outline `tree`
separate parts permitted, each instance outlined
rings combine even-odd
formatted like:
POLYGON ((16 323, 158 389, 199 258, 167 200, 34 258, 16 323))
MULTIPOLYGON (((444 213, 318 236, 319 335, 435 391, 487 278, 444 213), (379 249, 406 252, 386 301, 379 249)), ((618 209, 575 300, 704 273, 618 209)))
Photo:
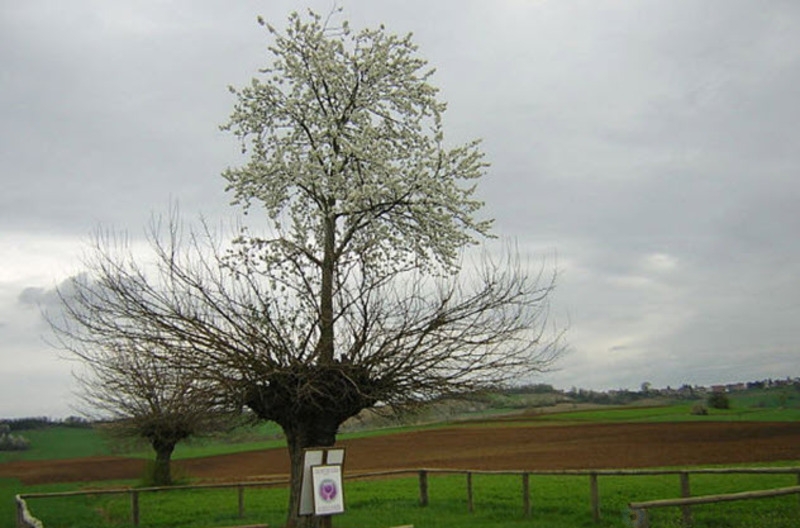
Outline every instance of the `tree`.
POLYGON ((488 270, 483 289, 465 294, 454 280, 425 292, 417 272, 443 278, 457 271, 459 251, 489 233, 490 222, 474 218, 483 204, 474 198, 475 184, 486 167, 477 142, 445 149, 441 118, 445 108, 429 80, 433 72, 417 54, 410 37, 389 36, 383 29, 352 32, 347 23, 336 29, 312 11, 306 21, 292 13, 285 34, 260 20, 274 37, 272 66, 246 88, 232 90, 238 101, 227 127, 241 140, 243 153, 250 155, 249 163, 224 173, 237 202, 247 209, 260 201, 274 229, 272 238, 242 237, 242 256, 249 267, 263 267, 283 292, 291 292, 291 317, 303 319, 302 339, 280 353, 297 366, 288 380, 260 387, 247 403, 261 418, 277 421, 287 433, 297 470, 302 447, 332 444, 340 422, 378 401, 418 398, 472 388, 502 379, 524 364, 542 366, 543 355, 532 363, 528 343, 510 344, 531 322, 521 308, 542 301, 550 287, 530 290, 521 276, 488 270), (309 397, 295 391, 299 379, 313 387, 309 397))
POLYGON ((346 23, 334 29, 316 13, 305 19, 294 13, 284 34, 272 28, 274 64, 248 87, 232 91, 238 100, 226 129, 238 136, 250 162, 224 173, 236 201, 249 211, 261 204, 270 227, 262 236, 244 228, 230 246, 209 230, 185 233, 176 218, 151 230, 154 263, 145 265, 104 243, 95 244, 90 272, 102 289, 81 284, 69 334, 92 343, 134 342, 161 361, 192 371, 211 397, 224 397, 230 406, 248 406, 259 418, 279 423, 286 436, 292 468, 288 526, 316 526, 319 520, 298 516, 303 448, 334 445, 339 425, 362 410, 377 405, 405 405, 492 388, 546 369, 560 353, 557 340, 544 337, 548 300, 555 283, 540 270, 530 277, 515 252, 509 249, 497 258, 485 251, 475 267, 461 264, 465 249, 489 235, 490 221, 475 219, 483 204, 474 198, 475 183, 486 167, 477 142, 446 149, 441 119, 444 108, 411 39, 386 34, 383 28, 353 33, 346 23))
POLYGON ((11 434, 11 429, 9 425, 0 422, 0 451, 20 451, 30 449, 30 442, 22 436, 11 434))
POLYGON ((203 381, 196 378, 194 372, 176 363, 164 361, 170 354, 170 350, 158 350, 160 344, 151 340, 137 340, 120 328, 115 332, 114 339, 107 339, 108 335, 95 337, 76 328, 75 323, 86 322, 97 316, 89 310, 101 305, 100 298, 116 295, 99 283, 88 283, 86 277, 82 275, 73 279, 71 288, 59 294, 67 317, 59 320, 50 319, 51 325, 64 346, 74 353, 85 366, 84 372, 76 375, 80 388, 79 394, 86 407, 86 414, 106 423, 107 430, 114 436, 121 438, 141 438, 147 441, 155 452, 155 461, 147 477, 152 484, 160 486, 172 485, 171 457, 176 445, 190 437, 221 430, 233 423, 230 407, 224 406, 204 388, 203 381))
POLYGON ((719 391, 714 391, 708 396, 707 400, 709 407, 716 409, 724 410, 730 408, 730 402, 729 398, 725 392, 719 391))

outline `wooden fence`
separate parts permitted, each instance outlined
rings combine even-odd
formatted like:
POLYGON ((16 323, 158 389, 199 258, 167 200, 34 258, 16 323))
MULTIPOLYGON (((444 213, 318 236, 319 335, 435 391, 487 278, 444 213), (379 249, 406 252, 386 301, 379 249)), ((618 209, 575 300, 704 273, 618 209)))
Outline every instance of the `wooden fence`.
POLYGON ((43 528, 43 525, 40 520, 36 518, 29 512, 26 501, 19 495, 15 495, 16 513, 16 524, 17 528, 43 528))
POLYGON ((43 528, 41 521, 32 516, 27 507, 26 500, 31 499, 40 499, 85 496, 116 495, 128 495, 131 507, 131 521, 134 526, 140 526, 140 517, 139 496, 144 493, 165 492, 183 490, 218 489, 236 489, 238 501, 238 514, 240 518, 244 517, 245 508, 244 495, 245 488, 268 487, 282 485, 288 485, 289 481, 286 477, 277 479, 271 479, 254 482, 244 482, 217 484, 205 484, 178 486, 137 488, 120 488, 104 490, 77 491, 65 492, 20 494, 16 496, 17 514, 17 528, 43 528))
MULTIPOLYGON (((429 504, 429 475, 465 475, 466 505, 469 512, 474 512, 473 475, 496 475, 519 476, 522 485, 521 504, 522 514, 526 517, 532 516, 530 476, 571 476, 588 478, 588 491, 591 514, 594 521, 598 522, 601 518, 599 477, 622 476, 630 477, 643 476, 674 475, 679 477, 681 499, 631 503, 632 512, 645 518, 647 509, 670 506, 681 506, 685 523, 691 524, 691 505, 717 501, 708 501, 709 497, 691 497, 690 475, 709 474, 795 474, 799 486, 778 490, 781 494, 796 493, 800 491, 785 492, 800 487, 800 467, 781 468, 719 468, 697 469, 655 470, 618 469, 606 470, 474 470, 424 468, 420 469, 403 469, 371 472, 349 473, 344 476, 346 480, 410 475, 417 474, 419 486, 419 503, 423 508, 429 504)), ((17 496, 17 528, 42 528, 42 524, 29 513, 25 501, 29 499, 93 495, 128 494, 130 498, 132 525, 139 526, 140 519, 139 496, 144 493, 205 489, 236 489, 239 518, 244 517, 245 507, 245 489, 288 485, 288 477, 274 479, 249 482, 144 488, 129 488, 105 490, 23 494, 17 496)), ((731 498, 723 500, 739 500, 731 498)))
POLYGON ((708 504, 735 501, 758 499, 796 494, 800 495, 800 486, 796 486, 767 490, 762 490, 716 495, 650 501, 629 503, 634 528, 649 528, 648 509, 680 506, 684 512, 684 526, 692 526, 691 512, 687 509, 692 505, 708 504), (689 511, 688 518, 685 512, 689 511))

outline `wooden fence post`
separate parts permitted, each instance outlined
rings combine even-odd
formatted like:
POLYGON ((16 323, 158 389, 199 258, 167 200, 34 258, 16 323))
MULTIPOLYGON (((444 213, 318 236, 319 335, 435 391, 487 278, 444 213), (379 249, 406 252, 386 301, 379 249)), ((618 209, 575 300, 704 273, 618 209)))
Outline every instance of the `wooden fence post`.
POLYGON ((522 473, 522 482, 523 504, 524 517, 529 518, 531 517, 530 485, 529 484, 529 473, 522 473))
POLYGON ((646 509, 636 509, 631 511, 631 518, 634 528, 649 528, 648 513, 646 509))
POLYGON ((598 487, 598 477, 597 473, 592 472, 590 475, 591 504, 593 521, 596 523, 599 522, 600 518, 599 490, 598 487))
POLYGON ((139 502, 139 492, 135 490, 131 492, 131 510, 132 524, 135 526, 139 526, 140 519, 139 502))
POLYGON ((239 485, 237 490, 238 496, 238 514, 239 518, 243 518, 245 513, 244 506, 244 486, 239 485))
POLYGON ((472 477, 472 472, 466 472, 467 496, 467 502, 469 514, 474 512, 473 494, 472 477))
MULTIPOLYGON (((796 475, 796 477, 797 485, 800 486, 800 473, 799 471, 796 475)), ((800 494, 798 494, 798 501, 800 504, 800 494)))
MULTIPOLYGON (((680 472, 681 498, 689 498, 691 495, 689 472, 680 472)), ((688 504, 681 507, 684 527, 687 528, 691 527, 693 523, 691 508, 688 504)))
POLYGON ((427 471, 423 470, 419 470, 419 502, 422 507, 428 506, 429 502, 428 493, 428 484, 427 471))

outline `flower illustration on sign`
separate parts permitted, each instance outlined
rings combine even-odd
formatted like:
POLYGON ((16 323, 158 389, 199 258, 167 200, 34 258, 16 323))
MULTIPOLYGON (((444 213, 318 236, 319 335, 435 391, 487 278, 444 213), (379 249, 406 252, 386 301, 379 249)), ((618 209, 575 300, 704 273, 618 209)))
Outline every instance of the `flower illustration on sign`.
POLYGON ((324 479, 319 485, 319 495, 324 501, 329 502, 335 499, 337 495, 337 488, 336 484, 333 480, 329 479, 324 479))

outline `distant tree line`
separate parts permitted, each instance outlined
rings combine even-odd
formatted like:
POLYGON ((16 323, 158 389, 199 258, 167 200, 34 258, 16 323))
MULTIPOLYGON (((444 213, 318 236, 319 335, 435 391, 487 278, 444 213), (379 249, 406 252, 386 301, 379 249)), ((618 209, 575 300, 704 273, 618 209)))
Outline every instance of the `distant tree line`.
POLYGON ((564 394, 575 403, 589 403, 615 405, 619 405, 631 403, 649 396, 649 394, 637 391, 632 391, 624 389, 606 392, 582 389, 574 387, 564 394))
POLYGON ((502 392, 507 395, 530 394, 549 394, 559 392, 551 384, 538 383, 540 384, 527 384, 509 387, 502 392))
POLYGON ((748 382, 746 383, 746 387, 748 390, 757 389, 767 389, 779 387, 786 387, 791 386, 800 392, 800 378, 794 378, 786 377, 788 378, 774 380, 770 378, 765 380, 748 382))
POLYGON ((41 429, 53 426, 60 426, 76 428, 88 428, 92 427, 92 423, 84 418, 76 416, 70 416, 64 419, 54 419, 47 417, 27 417, 11 419, 0 419, 0 427, 7 426, 10 432, 15 432, 29 430, 41 429))

